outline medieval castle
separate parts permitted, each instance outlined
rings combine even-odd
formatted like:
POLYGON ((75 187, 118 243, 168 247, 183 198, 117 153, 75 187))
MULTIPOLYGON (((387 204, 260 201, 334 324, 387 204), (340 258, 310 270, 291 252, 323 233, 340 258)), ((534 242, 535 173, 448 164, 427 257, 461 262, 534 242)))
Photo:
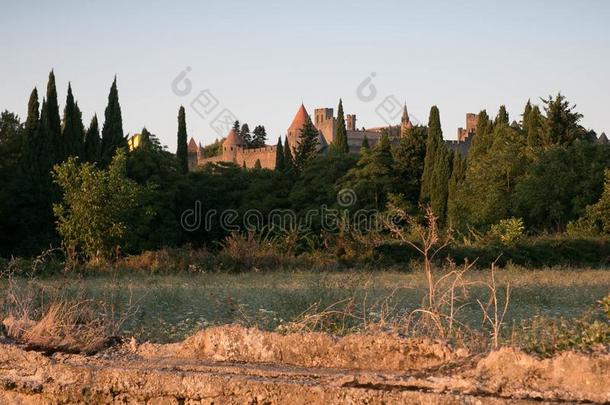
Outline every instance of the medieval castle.
MULTIPOLYGON (((276 153, 276 146, 266 146, 258 148, 246 148, 243 139, 232 129, 222 143, 222 150, 215 156, 204 156, 204 148, 191 137, 188 146, 190 170, 208 163, 231 162, 249 168, 253 168, 258 160, 262 168, 274 169, 275 165, 276 153)), ((346 114, 345 118, 348 142, 350 153, 359 153, 363 141, 366 136, 371 148, 378 142, 384 130, 388 132, 392 138, 397 139, 413 127, 405 104, 402 114, 400 124, 392 126, 356 129, 356 114, 346 114)), ((329 145, 334 141, 336 133, 336 119, 333 108, 316 108, 314 112, 314 118, 313 123, 319 132, 318 142, 320 153, 325 153, 329 145)), ((466 119, 466 128, 458 128, 458 141, 445 141, 448 147, 465 155, 470 145, 471 140, 475 133, 479 115, 468 113, 466 119)), ((302 103, 286 132, 286 141, 292 150, 296 149, 303 126, 311 117, 302 103)))

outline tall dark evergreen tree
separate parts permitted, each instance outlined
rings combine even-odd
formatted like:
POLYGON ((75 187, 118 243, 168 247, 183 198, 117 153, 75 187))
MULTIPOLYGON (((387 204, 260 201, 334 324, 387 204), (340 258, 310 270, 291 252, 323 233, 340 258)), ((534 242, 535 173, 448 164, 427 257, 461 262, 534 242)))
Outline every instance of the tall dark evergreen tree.
POLYGON ((257 148, 264 147, 266 144, 267 136, 266 131, 264 126, 260 125, 259 125, 257 126, 256 126, 253 132, 252 141, 251 143, 253 148, 257 148))
POLYGON ((430 201, 433 190, 433 176, 434 170, 437 160, 437 154, 442 142, 442 132, 440 124, 439 109, 435 106, 433 106, 430 111, 428 126, 428 132, 426 144, 426 153, 424 161, 424 170, 422 174, 422 183, 420 195, 420 201, 430 201))
POLYGON ((178 165, 182 173, 188 173, 188 147, 187 140, 188 136, 187 134, 185 114, 185 110, 183 106, 179 107, 178 120, 177 145, 177 149, 176 156, 178 161, 178 165))
POLYGON ((365 135, 362 142, 361 147, 361 153, 365 153, 370 150, 370 147, 368 139, 366 135, 365 135))
POLYGON ((262 169, 262 165, 261 164, 260 159, 255 160, 254 169, 262 169))
POLYGON ((505 106, 501 105, 499 109, 498 114, 496 117, 495 122, 496 125, 500 124, 504 124, 508 125, 509 123, 509 116, 505 106))
POLYGON ((451 177, 449 181, 448 190, 447 216, 450 224, 458 224, 461 211, 459 207, 458 194, 459 188, 464 180, 466 175, 466 159, 462 157, 458 152, 454 156, 452 164, 451 177))
POLYGON ((527 139, 527 145, 531 147, 537 147, 542 146, 543 142, 542 135, 542 116, 538 106, 534 106, 531 111, 528 118, 528 125, 525 129, 526 129, 527 139))
POLYGON ((291 149, 292 149, 288 141, 288 140, 287 136, 285 139, 284 146, 284 164, 285 172, 289 174, 295 172, 295 166, 294 157, 291 149))
POLYGON ((488 115, 485 109, 479 112, 478 118, 479 117, 476 129, 476 134, 473 139, 469 152, 468 151, 469 160, 473 160, 473 156, 477 156, 486 153, 491 146, 493 140, 492 136, 493 130, 493 124, 488 115))
POLYGON ((531 101, 529 100, 528 100, 524 109, 522 116, 521 128, 526 137, 528 133, 529 124, 529 120, 532 109, 531 101))
POLYGON ((84 154, 84 140, 85 136, 84 131, 84 127, 82 121, 82 115, 74 99, 71 86, 69 83, 67 94, 66 103, 64 110, 62 133, 61 139, 63 148, 63 161, 69 157, 76 156, 83 158, 84 154))
POLYGON ((386 206, 388 194, 392 191, 394 183, 393 172, 394 161, 393 159, 390 139, 387 131, 383 131, 378 143, 366 153, 362 153, 359 158, 356 167, 352 168, 347 174, 341 187, 351 189, 356 192, 360 208, 383 210, 386 206))
POLYGON ((236 120, 233 125, 232 129, 235 131, 236 135, 240 135, 240 124, 239 120, 236 120))
POLYGON ((428 202, 439 219, 440 224, 444 222, 446 214, 448 194, 448 184, 451 173, 449 152, 444 142, 443 138, 439 112, 437 107, 433 106, 431 109, 428 126, 428 131, 426 147, 426 155, 424 161, 424 171, 422 177, 422 190, 420 194, 420 201, 428 202))
POLYGON ((102 131, 101 153, 100 160, 103 167, 107 166, 111 161, 115 153, 118 148, 126 147, 127 143, 123 132, 121 108, 120 107, 116 79, 115 77, 110 90, 108 98, 108 104, 105 110, 105 119, 102 131))
POLYGON ((276 148, 275 170, 280 172, 284 172, 285 171, 285 167, 284 160, 285 159, 283 147, 281 139, 279 136, 276 148))
POLYGON ((22 167, 26 173, 37 174, 39 173, 38 168, 39 163, 38 160, 38 153, 40 149, 40 129, 38 93, 36 88, 34 88, 31 93, 28 104, 28 112, 25 124, 22 151, 23 149, 22 160, 22 167))
POLYGON ((39 140, 37 146, 38 166, 40 174, 50 180, 50 172, 54 164, 56 163, 55 154, 53 129, 51 127, 52 121, 49 117, 49 110, 47 100, 43 99, 41 108, 39 132, 39 140))
POLYGON ((98 162, 100 157, 101 141, 99 131, 99 126, 98 122, 97 115, 94 115, 87 130, 85 137, 84 148, 84 157, 86 161, 93 163, 98 162))
POLYGON ((48 157, 55 163, 61 162, 63 158, 64 149, 61 134, 61 125, 57 92, 54 72, 52 69, 48 79, 46 95, 46 108, 45 121, 42 125, 44 126, 46 132, 45 136, 51 140, 53 148, 52 154, 48 157))
POLYGON ((549 145, 568 145, 577 139, 581 139, 586 137, 586 132, 579 123, 583 115, 575 111, 575 106, 571 105, 560 92, 554 99, 551 95, 548 99, 542 99, 544 106, 546 118, 544 121, 544 141, 549 145))
POLYGON ((440 224, 444 224, 447 212, 448 194, 448 189, 451 172, 451 156, 449 150, 443 142, 439 148, 437 155, 433 175, 433 180, 430 200, 430 204, 433 211, 437 216, 440 224))
POLYGON ((253 142, 249 127, 247 123, 244 123, 241 127, 239 133, 241 136, 246 148, 252 148, 253 146, 253 142))
POLYGON ((297 173, 300 173, 307 165, 311 161, 316 157, 317 153, 319 132, 318 131, 313 124, 310 119, 307 119, 301 131, 294 159, 297 173))
POLYGON ((336 153, 345 154, 349 153, 349 147, 347 137, 347 133, 342 100, 340 99, 338 107, 338 111, 337 118, 335 125, 335 138, 331 146, 331 150, 336 153))
POLYGON ((426 153, 427 128, 422 126, 415 126, 407 131, 400 139, 399 143, 393 150, 394 161, 395 185, 395 193, 401 194, 414 206, 418 205, 419 197, 426 153))

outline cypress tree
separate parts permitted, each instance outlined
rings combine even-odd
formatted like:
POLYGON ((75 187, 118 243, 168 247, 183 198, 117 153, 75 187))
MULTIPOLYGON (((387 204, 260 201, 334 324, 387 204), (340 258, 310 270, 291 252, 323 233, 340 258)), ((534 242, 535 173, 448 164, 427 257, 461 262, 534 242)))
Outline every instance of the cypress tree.
POLYGON ((30 173, 37 173, 38 159, 38 155, 40 136, 39 107, 38 93, 36 88, 34 88, 31 93, 28 104, 28 113, 24 128, 22 166, 25 172, 30 173))
POLYGON ((276 148, 275 170, 280 172, 284 172, 285 170, 284 157, 285 159, 281 138, 279 136, 278 141, 276 148))
POLYGON ((51 169, 55 163, 54 144, 53 130, 51 126, 52 121, 49 117, 49 113, 48 104, 44 98, 41 108, 39 132, 39 139, 36 148, 36 152, 38 164, 38 172, 43 176, 50 176, 51 169))
POLYGON ((240 135, 240 124, 239 120, 236 120, 233 125, 232 129, 235 131, 236 135, 240 135))
POLYGON ((361 147, 361 153, 365 153, 370 150, 370 147, 368 139, 366 135, 365 135, 362 142, 361 147))
POLYGON ((420 195, 420 200, 429 202, 432 209, 439 219, 439 223, 443 223, 446 215, 448 192, 448 184, 451 173, 449 152, 443 140, 442 130, 440 120, 440 114, 437 107, 433 106, 430 111, 426 149, 426 153, 424 161, 424 171, 422 177, 422 189, 420 195))
POLYGON ((94 115, 87 130, 85 137, 84 150, 84 156, 86 161, 93 163, 98 161, 100 156, 101 138, 100 140, 99 127, 98 122, 97 115, 94 115))
POLYGON ((447 215, 449 223, 453 226, 459 222, 461 211, 459 208, 458 190, 465 178, 466 174, 466 161, 458 152, 454 156, 452 164, 451 177, 449 181, 448 190, 447 215))
POLYGON ((541 139, 542 131, 542 118, 541 113, 538 106, 534 106, 529 116, 528 123, 528 127, 526 128, 527 138, 527 145, 531 147, 538 147, 543 145, 543 139, 541 139))
POLYGON ((254 169, 261 169, 262 167, 260 160, 261 159, 257 159, 254 165, 254 169))
POLYGON ((347 137, 347 133, 342 102, 341 98, 338 107, 338 112, 335 129, 335 138, 331 146, 331 150, 337 153, 341 154, 345 154, 349 153, 349 147, 347 137))
POLYGON ((496 125, 500 124, 504 124, 508 125, 509 123, 509 116, 505 106, 501 105, 499 109, 498 114, 496 117, 495 122, 496 125))
POLYGON ((291 149, 292 149, 288 141, 287 137, 285 138, 284 147, 284 165, 285 171, 286 173, 290 173, 294 172, 295 167, 294 166, 294 160, 293 155, 291 149))
POLYGON ((108 98, 108 104, 105 110, 105 119, 102 131, 101 152, 100 161, 103 167, 106 167, 112 160, 117 149, 119 148, 126 147, 127 143, 123 133, 121 107, 120 107, 116 79, 115 77, 110 90, 108 98))
POLYGON ((253 146, 253 142, 249 127, 247 123, 244 123, 241 127, 239 133, 241 136, 246 148, 252 148, 253 146))
POLYGON ((400 139, 393 151, 393 155, 395 164, 393 169, 394 179, 394 192, 397 194, 403 194, 406 199, 415 207, 420 199, 421 181, 423 173, 426 152, 427 128, 419 125, 411 128, 400 139))
POLYGON ((177 145, 177 149, 176 156, 178 161, 178 165, 182 173, 184 174, 188 173, 188 156, 187 133, 185 115, 185 110, 183 106, 179 107, 178 120, 177 145))
POLYGON ((446 146, 442 142, 436 155, 436 160, 434 169, 430 200, 430 204, 433 211, 437 216, 440 224, 444 224, 446 218, 448 198, 448 187, 451 174, 451 156, 446 146))
POLYGON ((299 137, 299 140, 294 159, 296 169, 298 173, 302 172, 309 162, 315 158, 317 154, 318 140, 319 133, 309 118, 304 124, 299 137))
POLYGON ((432 189, 433 175, 437 157, 438 150, 442 141, 442 131, 440 125, 439 109, 434 105, 430 111, 428 126, 428 132, 426 144, 426 153, 424 161, 424 170, 422 176, 422 183, 420 195, 420 201, 430 201, 432 194, 432 189))
POLYGON ((476 131, 476 135, 474 136, 470 150, 468 154, 471 161, 474 157, 486 152, 490 147, 493 139, 492 138, 493 125, 485 109, 479 112, 479 118, 476 131))
POLYGON ((141 132, 140 135, 140 144, 139 149, 148 151, 151 150, 152 146, 153 146, 151 137, 151 133, 148 131, 146 127, 144 127, 141 132))
POLYGON ((527 136, 528 132, 529 124, 529 120, 532 109, 532 106, 530 100, 528 100, 524 109, 524 111, 522 115, 522 123, 521 128, 524 134, 527 136))
POLYGON ((46 98, 45 131, 45 135, 52 143, 53 148, 52 155, 48 157, 55 163, 58 163, 62 161, 64 150, 61 134, 61 125, 58 101, 54 71, 50 71, 47 85, 46 98))
POLYGON ((75 102, 70 84, 69 83, 63 118, 62 139, 63 149, 62 160, 72 156, 83 157, 84 147, 84 127, 82 121, 82 115, 78 106, 75 102))
POLYGON ((374 149, 374 158, 377 162, 380 165, 387 168, 391 168, 388 170, 391 171, 394 163, 389 135, 387 131, 384 131, 381 136, 379 142, 374 149))

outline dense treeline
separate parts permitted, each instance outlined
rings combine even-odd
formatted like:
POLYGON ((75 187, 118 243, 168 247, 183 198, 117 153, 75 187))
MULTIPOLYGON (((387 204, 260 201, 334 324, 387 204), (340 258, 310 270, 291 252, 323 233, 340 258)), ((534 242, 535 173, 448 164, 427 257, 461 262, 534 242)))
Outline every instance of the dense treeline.
MULTIPOLYGON (((178 148, 175 155, 161 146, 157 137, 144 127, 139 147, 129 152, 123 126, 116 77, 112 84, 102 124, 95 116, 85 127, 74 90, 70 84, 61 118, 54 73, 50 73, 45 95, 40 97, 37 88, 32 90, 25 121, 5 110, 0 117, 0 255, 33 255, 50 246, 63 246, 67 253, 87 258, 138 252, 167 246, 212 245, 238 225, 248 211, 261 213, 256 227, 266 226, 270 211, 289 208, 301 217, 310 216, 309 234, 319 234, 322 209, 387 211, 389 206, 398 206, 416 215, 422 205, 430 205, 443 226, 450 227, 465 237, 495 235, 503 241, 511 241, 511 233, 523 234, 568 233, 574 236, 601 236, 610 230, 610 174, 603 174, 610 165, 610 146, 597 142, 597 135, 579 125, 582 117, 560 93, 535 105, 528 101, 522 114, 512 123, 503 105, 494 118, 483 110, 467 157, 451 151, 444 142, 439 109, 432 106, 427 126, 413 127, 394 140, 387 131, 372 148, 365 138, 360 155, 349 154, 342 104, 340 100, 336 143, 324 155, 317 152, 317 131, 310 121, 304 125, 298 148, 293 149, 279 138, 275 170, 246 169, 231 163, 212 165, 188 172, 187 119, 184 108, 179 108, 177 127, 178 148), (347 189, 355 195, 348 207, 336 198, 338 191, 347 189), (226 209, 237 218, 227 225, 226 209)), ((247 124, 235 124, 250 148, 264 145, 267 135, 263 126, 257 126, 251 135, 247 124)), ((221 147, 218 143, 208 148, 213 153, 221 147)))

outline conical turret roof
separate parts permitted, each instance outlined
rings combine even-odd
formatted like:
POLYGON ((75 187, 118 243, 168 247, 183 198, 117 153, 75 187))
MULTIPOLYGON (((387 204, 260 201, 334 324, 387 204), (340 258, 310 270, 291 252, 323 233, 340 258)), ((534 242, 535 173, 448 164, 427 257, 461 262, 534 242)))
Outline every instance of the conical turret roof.
POLYGON ((301 104, 290 126, 289 125, 289 130, 296 130, 301 129, 306 122, 306 121, 311 119, 303 104, 301 104))
POLYGON ((191 137, 188 144, 188 150, 192 152, 196 152, 198 148, 196 141, 191 137))
POLYGON ((234 129, 231 129, 224 142, 223 141, 223 146, 241 146, 243 145, 243 141, 240 136, 236 133, 234 129))

